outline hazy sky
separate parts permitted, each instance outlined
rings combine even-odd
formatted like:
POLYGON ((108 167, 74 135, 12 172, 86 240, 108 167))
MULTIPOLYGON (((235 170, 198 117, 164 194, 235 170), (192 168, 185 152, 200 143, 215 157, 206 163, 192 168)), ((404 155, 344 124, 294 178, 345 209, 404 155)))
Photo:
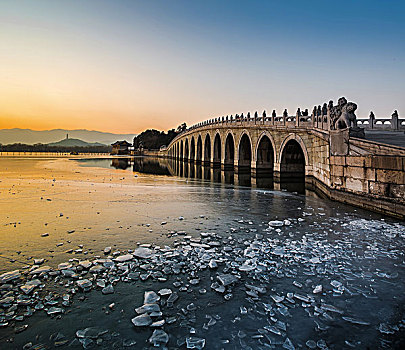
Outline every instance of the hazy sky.
POLYGON ((405 0, 298 1, 199 1, 195 0, 135 1, 34 0, 28 1, 0 0, 0 128, 16 127, 37 129, 66 128, 81 128, 124 133, 139 132, 146 128, 170 129, 184 121, 190 124, 212 117, 258 110, 287 109, 293 115, 297 107, 312 109, 312 105, 345 96, 359 105, 357 116, 366 117, 372 109, 378 117, 389 117, 394 109, 405 117, 405 0))

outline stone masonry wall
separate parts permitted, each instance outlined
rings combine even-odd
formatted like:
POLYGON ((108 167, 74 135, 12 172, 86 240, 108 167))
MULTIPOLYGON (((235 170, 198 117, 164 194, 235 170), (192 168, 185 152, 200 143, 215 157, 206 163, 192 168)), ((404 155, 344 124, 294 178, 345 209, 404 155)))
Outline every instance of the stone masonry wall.
MULTIPOLYGON (((390 212, 397 212, 405 217, 405 176, 405 156, 368 155, 370 156, 330 156, 331 169, 330 176, 331 183, 330 188, 362 196, 367 198, 359 198, 359 201, 364 202, 361 206, 366 207, 370 204, 375 205, 377 200, 380 211, 395 214, 390 212)), ((352 203, 357 205, 359 203, 352 203)))

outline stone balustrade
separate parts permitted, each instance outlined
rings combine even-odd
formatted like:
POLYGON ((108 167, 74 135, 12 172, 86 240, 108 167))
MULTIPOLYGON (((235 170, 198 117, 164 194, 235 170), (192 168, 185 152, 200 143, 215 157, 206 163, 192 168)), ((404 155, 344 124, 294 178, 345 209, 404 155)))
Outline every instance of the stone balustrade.
POLYGON ((394 130, 399 131, 404 130, 405 132, 405 119, 397 118, 398 117, 394 117, 390 118, 379 118, 357 119, 357 125, 367 130, 387 130, 385 131, 394 130))
POLYGON ((174 141, 185 133, 202 127, 213 126, 224 127, 229 125, 229 127, 236 126, 261 126, 259 125, 268 126, 280 126, 290 128, 312 128, 324 130, 329 130, 329 119, 328 115, 316 116, 311 115, 307 116, 300 116, 288 115, 287 117, 281 116, 264 116, 251 117, 240 115, 242 116, 226 116, 209 119, 195 124, 189 127, 177 135, 174 141))

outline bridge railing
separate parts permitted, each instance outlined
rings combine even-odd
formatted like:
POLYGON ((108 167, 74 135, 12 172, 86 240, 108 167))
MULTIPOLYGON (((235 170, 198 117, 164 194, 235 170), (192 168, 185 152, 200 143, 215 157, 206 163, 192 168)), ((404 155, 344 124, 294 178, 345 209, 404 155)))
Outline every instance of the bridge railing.
POLYGON ((364 127, 367 130, 387 130, 405 131, 405 119, 401 119, 397 117, 393 116, 395 117, 387 118, 375 118, 361 119, 357 119, 358 126, 364 127))
POLYGON ((271 115, 253 116, 247 115, 243 117, 243 113, 241 116, 226 116, 208 119, 193 125, 184 130, 173 139, 167 147, 168 150, 174 142, 175 143, 183 134, 200 128, 213 127, 225 127, 240 126, 244 127, 261 126, 259 125, 289 128, 304 128, 319 129, 327 131, 330 129, 329 117, 327 115, 323 115, 313 116, 315 115, 275 116, 271 115))
POLYGON ((231 116, 209 119, 191 126, 178 135, 179 136, 186 132, 208 126, 216 126, 214 125, 222 126, 226 125, 253 126, 253 125, 280 126, 293 128, 298 127, 306 127, 317 128, 325 130, 329 130, 329 123, 328 116, 314 116, 286 116, 246 117, 237 117, 231 116))

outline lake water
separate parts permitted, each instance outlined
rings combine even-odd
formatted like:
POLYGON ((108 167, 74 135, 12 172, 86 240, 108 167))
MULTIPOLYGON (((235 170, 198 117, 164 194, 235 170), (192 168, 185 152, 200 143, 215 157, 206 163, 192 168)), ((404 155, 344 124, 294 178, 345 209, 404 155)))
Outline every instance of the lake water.
POLYGON ((4 159, 0 160, 0 272, 19 270, 20 276, 0 284, 0 348, 20 349, 27 343, 52 348, 58 345, 69 348, 140 349, 154 348, 152 342, 171 349, 199 348, 212 349, 288 349, 301 348, 332 349, 403 348, 405 339, 405 227, 403 222, 318 197, 304 188, 302 183, 280 185, 265 177, 252 180, 249 176, 150 158, 69 160, 65 159, 4 159), (160 301, 152 300, 154 312, 150 318, 138 308, 144 304, 144 291, 162 291, 160 301), (38 285, 27 295, 19 288, 29 280, 38 280, 38 285), (139 313, 149 326, 136 327, 131 321, 139 313), (87 293, 78 285, 87 280, 91 286, 87 293), (45 266, 42 273, 34 273, 35 269, 45 266))

